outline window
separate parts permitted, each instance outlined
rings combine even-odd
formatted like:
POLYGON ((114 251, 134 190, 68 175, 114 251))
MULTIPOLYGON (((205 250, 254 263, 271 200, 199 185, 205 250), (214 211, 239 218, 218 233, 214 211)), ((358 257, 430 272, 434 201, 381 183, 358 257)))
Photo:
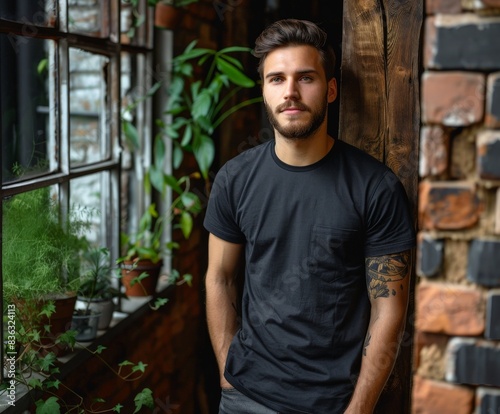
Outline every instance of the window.
MULTIPOLYGON (((95 211, 87 237, 93 244, 109 247, 113 263, 119 255, 119 233, 129 227, 143 210, 142 176, 147 163, 145 155, 150 154, 149 143, 152 114, 151 100, 141 101, 130 110, 129 105, 151 87, 153 77, 146 68, 152 67, 152 8, 147 6, 147 0, 139 0, 136 6, 125 0, 18 0, 0 2, 0 104, 2 209, 0 213, 2 230, 6 224, 2 212, 6 204, 27 193, 47 189, 65 216, 74 204, 95 211), (131 156, 121 134, 121 120, 124 115, 137 127, 142 152, 131 156)), ((3 246, 9 240, 2 239, 3 246)))

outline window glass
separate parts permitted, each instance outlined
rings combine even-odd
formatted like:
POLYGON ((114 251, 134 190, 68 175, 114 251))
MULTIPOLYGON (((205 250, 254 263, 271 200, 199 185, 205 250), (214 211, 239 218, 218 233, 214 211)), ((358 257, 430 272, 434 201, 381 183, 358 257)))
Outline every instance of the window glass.
POLYGON ((57 107, 54 103, 55 88, 54 83, 54 76, 55 62, 53 41, 31 37, 23 37, 10 34, 0 34, 0 104, 2 149, 2 184, 30 177, 56 169, 56 126, 57 107))
MULTIPOLYGON (((31 0, 2 0, 0 3, 0 18, 16 21, 33 25, 42 26, 54 27, 56 22, 56 8, 57 0, 39 0, 35 1, 31 0)), ((26 33, 27 36, 30 33, 26 33)))
POLYGON ((154 12, 154 7, 148 6, 146 0, 121 0, 121 10, 120 26, 121 33, 120 35, 122 44, 129 44, 137 46, 142 46, 151 47, 152 43, 152 27, 151 22, 154 12))
POLYGON ((105 56, 70 47, 69 54, 70 92, 70 158, 72 167, 85 164, 98 162, 109 158, 110 154, 109 133, 110 123, 108 119, 108 107, 110 103, 106 100, 108 93, 108 77, 109 59, 105 56))
POLYGON ((88 212, 91 223, 91 227, 87 232, 87 238, 92 245, 101 246, 106 245, 107 234, 106 233, 107 229, 105 225, 106 221, 105 218, 109 209, 108 203, 110 193, 109 182, 110 184, 109 175, 105 172, 101 172, 94 174, 86 175, 70 181, 70 205, 77 206, 85 206, 88 212))
POLYGON ((102 37, 107 37, 109 34, 109 6, 108 2, 99 0, 68 0, 68 28, 70 32, 84 34, 89 36, 102 37))

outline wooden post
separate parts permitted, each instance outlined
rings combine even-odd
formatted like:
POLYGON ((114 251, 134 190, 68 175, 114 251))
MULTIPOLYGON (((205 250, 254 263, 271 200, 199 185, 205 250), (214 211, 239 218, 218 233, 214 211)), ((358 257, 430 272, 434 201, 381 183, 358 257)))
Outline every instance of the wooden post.
MULTIPOLYGON (((418 148, 420 124, 419 83, 419 53, 423 14, 423 0, 344 0, 340 110, 340 138, 364 150, 385 163, 398 175, 406 189, 412 208, 413 216, 416 222, 418 175, 418 148)), ((413 341, 414 290, 415 278, 412 274, 412 288, 405 333, 394 371, 380 399, 376 413, 410 413, 413 341)))

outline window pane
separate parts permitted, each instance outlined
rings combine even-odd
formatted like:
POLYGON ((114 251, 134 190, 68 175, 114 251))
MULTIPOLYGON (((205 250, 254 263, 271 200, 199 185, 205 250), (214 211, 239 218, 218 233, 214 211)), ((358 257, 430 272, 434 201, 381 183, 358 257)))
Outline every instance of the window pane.
POLYGON ((129 44, 139 46, 152 47, 152 26, 151 22, 155 8, 147 5, 147 0, 139 0, 135 1, 127 0, 121 0, 121 28, 121 40, 122 44, 129 44))
POLYGON ((31 0, 2 0, 0 3, 0 17, 10 20, 42 26, 54 27, 56 22, 56 0, 39 0, 35 1, 31 0))
POLYGON ((109 186, 109 180, 106 180, 109 174, 105 172, 78 177, 70 181, 70 205, 76 205, 85 206, 90 215, 92 226, 86 234, 87 239, 93 244, 97 246, 101 246, 105 245, 106 237, 106 227, 103 228, 103 223, 106 223, 107 210, 106 205, 110 195, 109 186))
POLYGON ((107 37, 109 34, 109 2, 105 0, 69 0, 68 5, 68 27, 70 32, 83 34, 98 37, 107 37))
POLYGON ((108 159, 110 155, 109 132, 110 123, 108 118, 109 110, 106 101, 108 89, 107 85, 109 60, 106 56, 95 54, 71 47, 69 51, 70 73, 70 161, 72 167, 96 162, 108 159))
POLYGON ((33 38, 16 36, 11 34, 0 34, 0 101, 2 152, 2 183, 6 183, 56 170, 55 137, 56 113, 57 107, 54 103, 55 90, 54 85, 54 55, 55 45, 53 41, 33 38))

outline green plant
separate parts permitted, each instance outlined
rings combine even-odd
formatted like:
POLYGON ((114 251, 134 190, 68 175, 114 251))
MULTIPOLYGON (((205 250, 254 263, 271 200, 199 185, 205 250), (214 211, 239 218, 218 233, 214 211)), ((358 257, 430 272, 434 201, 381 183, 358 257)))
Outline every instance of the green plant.
MULTIPOLYGON (((231 99, 243 89, 254 88, 255 82, 244 74, 243 63, 231 54, 236 53, 250 53, 251 49, 247 47, 235 46, 217 50, 206 48, 196 48, 197 40, 193 40, 184 51, 173 59, 172 79, 167 91, 168 99, 166 114, 172 115, 173 123, 166 125, 160 121, 157 122, 161 129, 160 137, 165 136, 173 140, 174 147, 173 158, 174 168, 178 168, 182 162, 185 152, 192 152, 198 164, 200 172, 205 180, 208 180, 208 172, 213 162, 215 151, 214 142, 212 137, 217 127, 232 114, 242 108, 262 101, 261 97, 244 100, 236 104, 230 104, 231 99)), ((152 168, 155 173, 161 166, 156 161, 152 168)), ((154 151, 163 155, 161 144, 157 143, 159 147, 154 151)))
MULTIPOLYGON (((23 328, 17 330, 13 338, 9 337, 6 343, 7 359, 7 380, 0 385, 0 393, 9 393, 14 388, 24 387, 31 397, 36 408, 36 414, 79 413, 97 413, 112 412, 119 413, 124 408, 120 403, 110 407, 103 398, 97 398, 89 401, 75 389, 69 388, 59 376, 60 372, 58 360, 53 352, 41 352, 38 343, 40 331, 36 329, 27 330, 23 328), (20 350, 15 349, 15 344, 25 344, 20 350)), ((94 349, 78 344, 82 351, 90 353, 97 358, 120 379, 126 382, 132 382, 141 378, 145 372, 147 365, 141 362, 133 363, 127 360, 120 362, 116 368, 107 363, 101 354, 106 348, 100 345, 94 349)), ((149 388, 145 388, 137 393, 134 400, 136 413, 143 407, 154 408, 152 392, 149 388)), ((75 336, 77 332, 69 330, 58 338, 59 345, 74 348, 76 344, 75 336)), ((40 311, 50 319, 53 310, 50 304, 46 304, 40 311)))
POLYGON ((104 247, 93 247, 83 253, 83 265, 81 281, 78 291, 78 295, 86 299, 111 299, 120 296, 119 290, 112 283, 113 269, 110 263, 109 250, 104 247))
MULTIPOLYGON (((161 241, 165 222, 172 222, 174 229, 179 229, 186 240, 190 237, 194 223, 194 218, 201 212, 201 200, 192 188, 192 180, 203 178, 205 182, 205 188, 209 189, 209 170, 213 162, 215 153, 215 145, 212 137, 218 126, 232 114, 242 108, 262 101, 261 97, 244 100, 234 106, 231 102, 241 90, 255 87, 255 82, 244 74, 244 64, 235 57, 233 53, 250 53, 250 48, 237 46, 220 49, 196 48, 197 40, 193 40, 184 51, 173 59, 172 78, 166 89, 168 103, 163 114, 172 116, 172 123, 166 124, 160 119, 155 120, 159 132, 154 137, 152 163, 145 175, 145 186, 148 193, 155 189, 161 197, 165 198, 167 188, 172 189, 173 199, 164 215, 159 215, 154 204, 150 205, 140 220, 137 233, 131 234, 122 234, 122 244, 124 252, 119 262, 141 257, 157 260, 167 254, 171 254, 179 245, 173 242, 162 246, 161 241), (176 171, 180 168, 186 154, 193 154, 198 170, 189 174, 165 173, 166 165, 172 165, 176 171), (173 157, 169 159, 165 142, 170 139, 173 143, 173 157)), ((158 82, 141 98, 134 102, 126 109, 122 118, 122 128, 128 148, 132 151, 140 150, 139 137, 131 116, 136 105, 155 94, 165 84, 158 82)), ((174 268, 171 272, 171 281, 176 283, 191 282, 191 275, 182 275, 174 268)))
POLYGON ((2 266, 4 303, 12 303, 16 300, 37 300, 49 294, 63 294, 69 291, 76 292, 79 284, 80 260, 81 251, 86 248, 85 231, 89 229, 92 212, 74 205, 65 220, 61 219, 58 202, 51 197, 50 188, 43 188, 14 196, 3 204, 3 224, 2 266))

